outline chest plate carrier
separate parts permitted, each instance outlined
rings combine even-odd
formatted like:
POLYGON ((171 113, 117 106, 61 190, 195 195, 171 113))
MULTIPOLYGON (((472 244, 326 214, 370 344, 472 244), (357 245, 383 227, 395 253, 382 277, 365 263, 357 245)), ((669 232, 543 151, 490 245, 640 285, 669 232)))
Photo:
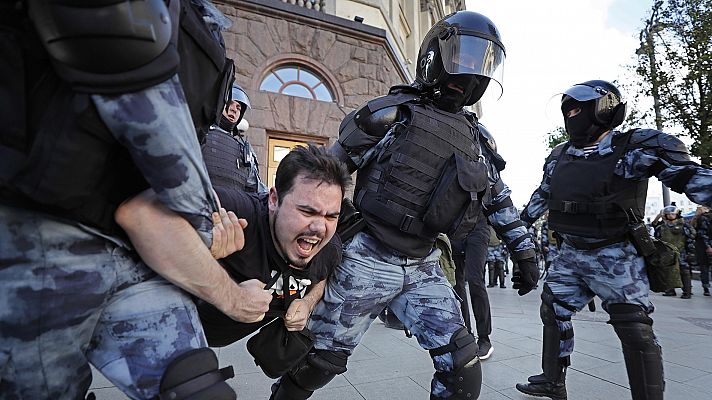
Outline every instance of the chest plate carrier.
POLYGON ((252 165, 252 155, 250 149, 246 144, 242 138, 234 138, 230 134, 219 128, 214 128, 210 130, 202 147, 203 158, 209 174, 211 182, 214 186, 220 186, 234 188, 244 191, 256 192, 258 188, 252 187, 248 188, 248 180, 252 165))
POLYGON ((630 136, 630 132, 613 137, 613 152, 605 155, 600 155, 597 151, 586 157, 580 157, 567 154, 568 144, 562 149, 551 177, 551 196, 548 202, 549 208, 549 229, 560 233, 593 238, 608 239, 625 236, 628 230, 628 220, 627 212, 632 212, 638 219, 644 216, 647 191, 647 180, 638 181, 626 179, 614 173, 614 169, 625 153, 630 136))
POLYGON ((355 206, 361 210, 370 233, 399 252, 414 257, 423 257, 430 252, 438 232, 446 233, 454 239, 461 237, 474 226, 481 206, 480 197, 487 187, 487 168, 480 160, 480 149, 476 141, 476 128, 463 116, 442 111, 428 104, 421 103, 416 95, 396 94, 373 100, 366 105, 372 113, 380 109, 395 106, 407 107, 409 118, 407 123, 398 124, 386 137, 393 133, 394 138, 364 167, 359 171, 355 191, 355 206))

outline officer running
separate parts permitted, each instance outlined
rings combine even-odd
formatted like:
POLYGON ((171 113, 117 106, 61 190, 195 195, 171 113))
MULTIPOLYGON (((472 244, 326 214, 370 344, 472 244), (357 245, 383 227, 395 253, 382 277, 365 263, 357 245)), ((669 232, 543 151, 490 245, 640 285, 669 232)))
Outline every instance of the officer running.
POLYGON ((560 400, 567 398, 565 378, 574 339, 571 317, 596 296, 601 297, 604 310, 611 316, 609 321, 621 341, 633 399, 662 399, 664 386, 661 349, 653 333, 650 315, 654 308, 649 299, 649 285, 643 259, 631 242, 630 225, 641 221, 644 216, 648 177, 655 176, 676 192, 684 193, 695 203, 712 204, 712 171, 691 161, 685 145, 675 137, 656 130, 639 129, 623 132, 612 130, 623 122, 626 108, 618 89, 607 81, 593 80, 571 86, 563 95, 561 106, 569 141, 556 147, 545 161, 543 182, 532 196, 522 215, 522 220, 532 223, 549 209, 548 227, 557 232, 563 240, 557 257, 552 260, 544 286, 540 311, 543 327, 542 374, 529 377, 529 383, 515 385, 523 393, 560 400))

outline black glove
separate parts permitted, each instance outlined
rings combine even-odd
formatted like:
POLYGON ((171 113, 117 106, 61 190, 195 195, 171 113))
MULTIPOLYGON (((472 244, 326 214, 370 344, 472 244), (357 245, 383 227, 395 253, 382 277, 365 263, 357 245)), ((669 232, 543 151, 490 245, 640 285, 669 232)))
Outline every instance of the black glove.
POLYGON ((514 272, 512 279, 514 289, 518 289, 518 294, 522 296, 531 291, 537 284, 539 276, 539 271, 538 266, 534 257, 531 257, 517 261, 518 271, 514 272))

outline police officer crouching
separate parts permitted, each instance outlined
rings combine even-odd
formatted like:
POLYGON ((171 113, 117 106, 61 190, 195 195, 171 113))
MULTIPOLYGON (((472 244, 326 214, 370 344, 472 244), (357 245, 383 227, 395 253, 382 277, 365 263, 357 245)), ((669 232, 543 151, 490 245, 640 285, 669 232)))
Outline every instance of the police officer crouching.
POLYGON ((560 400, 567 398, 565 378, 573 343, 574 334, 571 317, 597 295, 602 299, 603 309, 611 315, 609 321, 621 341, 632 399, 662 399, 664 387, 661 349, 652 330, 653 321, 648 315, 655 309, 649 300, 649 282, 643 258, 638 252, 645 237, 633 232, 648 232, 641 222, 644 215, 648 177, 655 176, 674 191, 686 194, 693 202, 705 204, 712 202, 712 171, 691 161, 685 145, 675 137, 652 129, 635 129, 625 132, 613 130, 624 121, 626 109, 619 90, 611 83, 600 80, 592 80, 572 86, 563 94, 561 108, 569 141, 556 147, 545 161, 543 181, 522 213, 522 220, 532 223, 549 209, 549 229, 556 231, 563 240, 557 257, 552 260, 545 280, 540 311, 543 326, 542 374, 529 377, 528 382, 515 387, 523 393, 560 400))

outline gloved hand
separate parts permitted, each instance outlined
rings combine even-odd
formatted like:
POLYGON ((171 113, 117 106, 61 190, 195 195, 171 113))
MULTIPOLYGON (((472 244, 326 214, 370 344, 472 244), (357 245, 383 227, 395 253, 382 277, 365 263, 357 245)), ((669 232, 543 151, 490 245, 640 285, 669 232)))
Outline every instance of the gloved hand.
POLYGON ((514 273, 512 277, 513 288, 518 289, 518 294, 522 296, 531 291, 537 284, 539 276, 539 269, 535 257, 520 259, 517 263, 519 270, 514 273))

